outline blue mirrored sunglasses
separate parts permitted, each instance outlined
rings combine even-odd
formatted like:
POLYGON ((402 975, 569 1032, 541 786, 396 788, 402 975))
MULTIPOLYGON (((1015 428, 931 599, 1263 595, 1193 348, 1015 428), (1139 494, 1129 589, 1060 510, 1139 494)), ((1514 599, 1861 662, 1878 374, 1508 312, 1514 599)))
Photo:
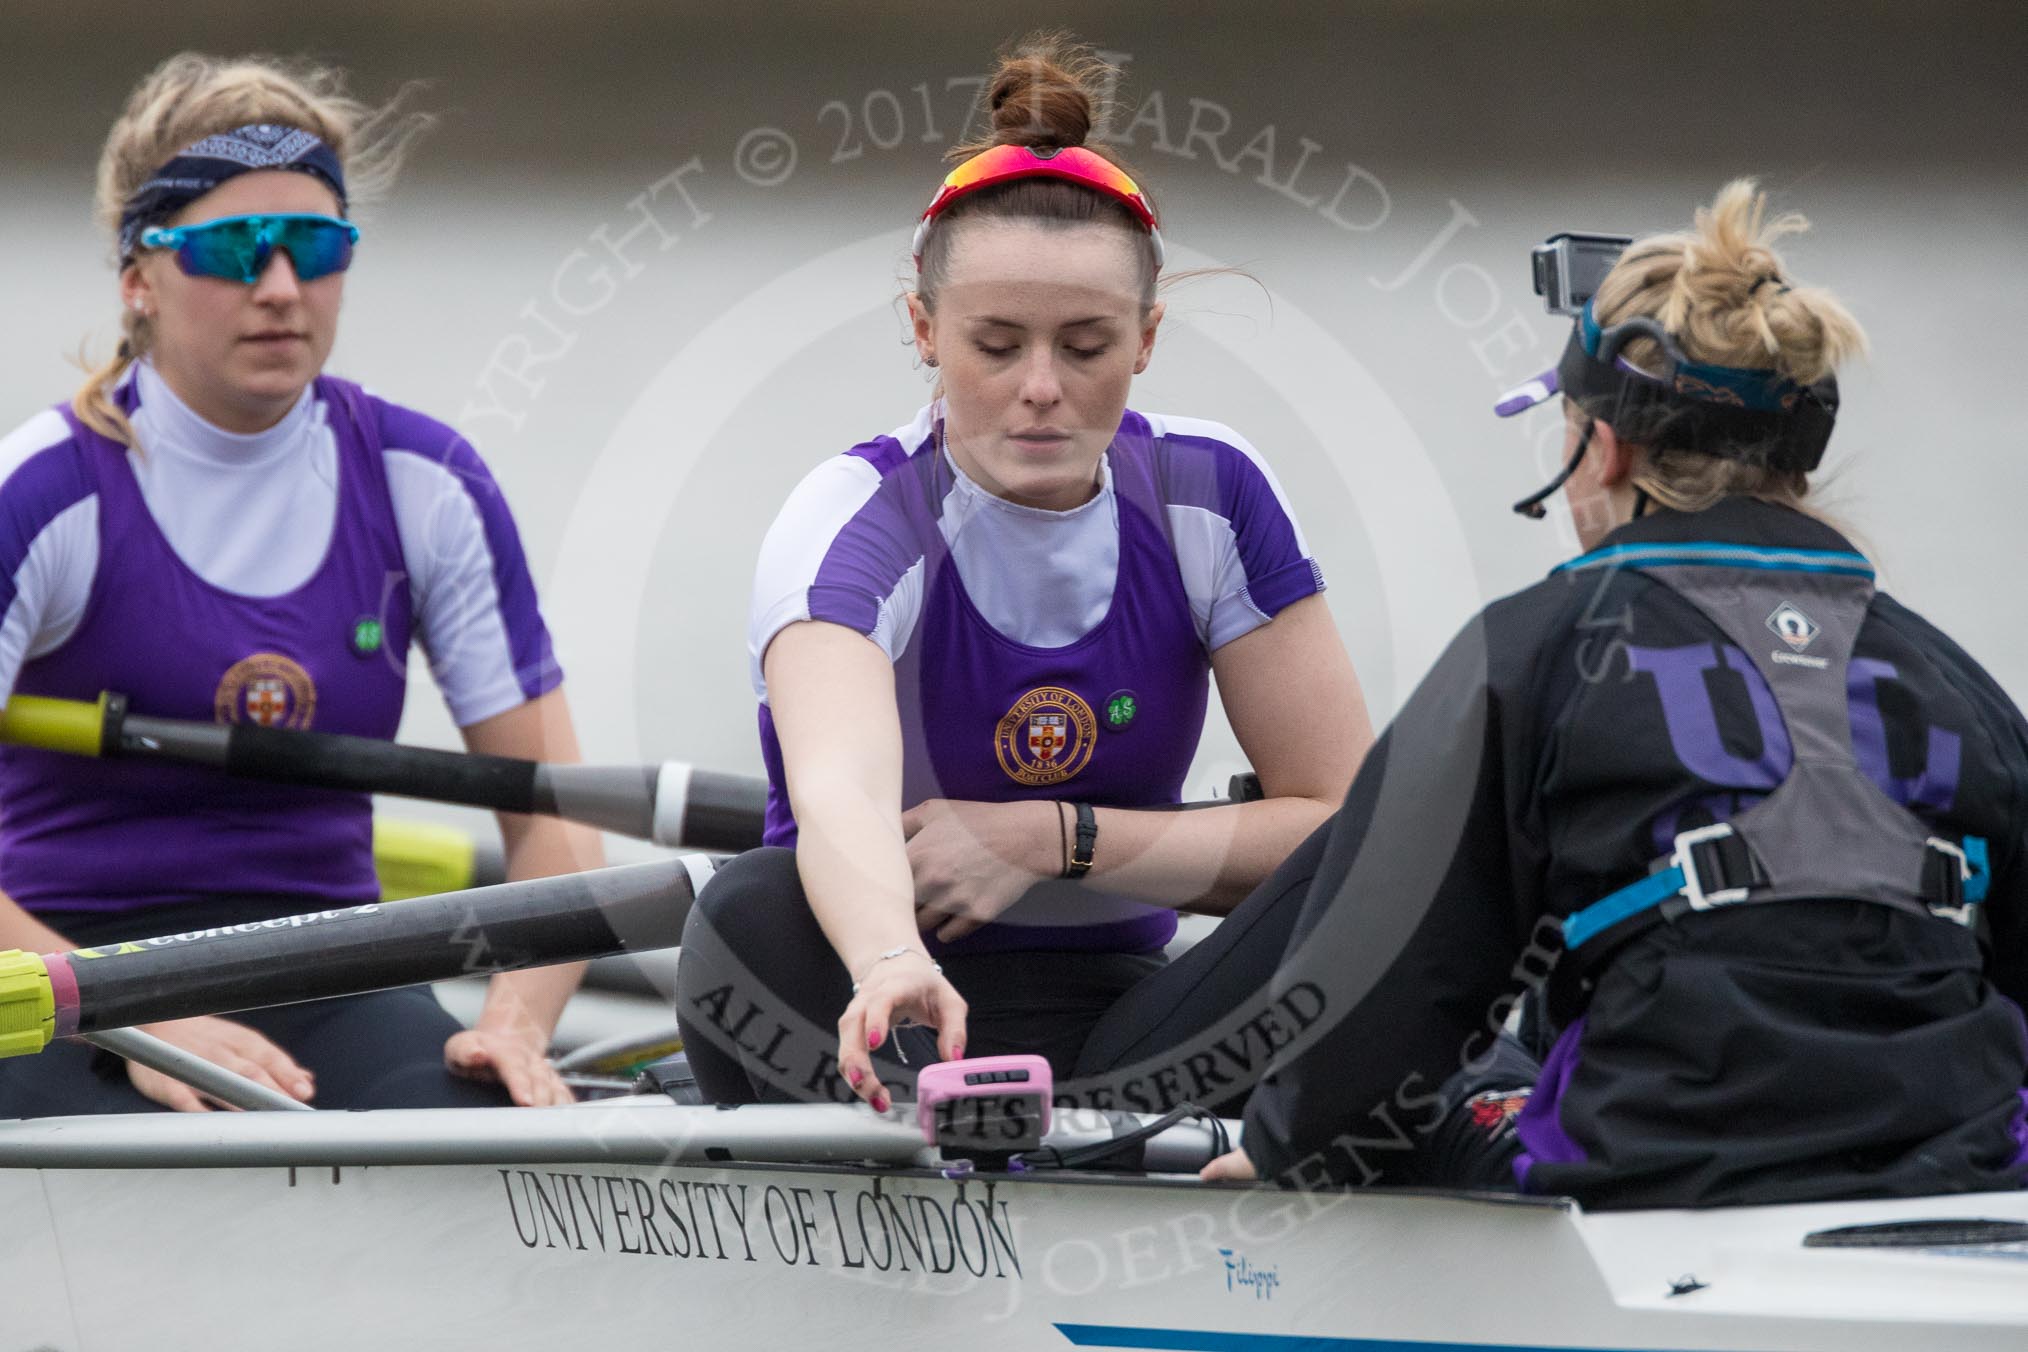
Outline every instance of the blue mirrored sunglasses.
POLYGON ((277 249, 288 253, 298 279, 306 281, 348 269, 360 230, 349 222, 322 215, 292 213, 227 217, 192 225, 169 228, 152 227, 143 231, 139 241, 144 247, 174 250, 179 266, 187 275, 221 278, 251 284, 258 280, 277 249))

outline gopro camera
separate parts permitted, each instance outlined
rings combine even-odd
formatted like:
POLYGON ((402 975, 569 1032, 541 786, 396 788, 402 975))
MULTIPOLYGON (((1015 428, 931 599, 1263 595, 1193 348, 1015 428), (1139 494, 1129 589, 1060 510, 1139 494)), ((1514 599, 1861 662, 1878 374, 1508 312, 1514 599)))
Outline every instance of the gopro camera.
POLYGON ((1632 237, 1578 232, 1564 232, 1554 235, 1532 251, 1534 292, 1544 297, 1547 310, 1554 315, 1577 316, 1630 243, 1632 237))

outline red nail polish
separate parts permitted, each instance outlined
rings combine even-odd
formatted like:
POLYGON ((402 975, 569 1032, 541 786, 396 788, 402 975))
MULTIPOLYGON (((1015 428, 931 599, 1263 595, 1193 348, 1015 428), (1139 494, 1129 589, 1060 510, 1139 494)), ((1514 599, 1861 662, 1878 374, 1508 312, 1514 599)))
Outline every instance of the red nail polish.
POLYGON ((881 1094, 874 1099, 872 1105, 877 1112, 885 1113, 889 1107, 889 1100, 885 1094, 881 1094))
POLYGON ((878 1049, 884 1040, 881 1032, 877 1029, 870 1029, 868 1033, 868 1049, 878 1049))
POLYGON ((857 1068, 853 1068, 848 1075, 848 1080, 851 1085, 856 1088, 863 1080, 863 1072, 857 1068))
POLYGON ((953 1060, 962 1060, 964 1057, 964 1045, 960 1043, 953 1046, 952 1057, 953 1060))

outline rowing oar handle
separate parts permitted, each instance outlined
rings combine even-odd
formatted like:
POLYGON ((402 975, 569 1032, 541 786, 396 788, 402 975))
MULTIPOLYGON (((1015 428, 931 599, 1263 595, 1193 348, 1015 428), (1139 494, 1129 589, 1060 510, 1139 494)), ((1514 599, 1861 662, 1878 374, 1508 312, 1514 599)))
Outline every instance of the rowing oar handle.
MULTIPOLYGON (((511 758, 407 747, 379 739, 340 734, 299 732, 247 724, 217 726, 225 748, 219 768, 241 777, 366 792, 391 792, 406 796, 523 813, 542 811, 536 790, 538 763, 511 758)), ((172 721, 130 717, 122 740, 162 745, 165 734, 153 725, 172 721)), ((646 798, 646 789, 636 772, 636 798, 646 798)), ((214 729, 198 725, 200 733, 214 729)), ((186 732, 180 740, 194 740, 186 732)))
POLYGON ((709 862, 693 856, 386 903, 374 903, 37 956, 18 952, 0 953, 0 1057, 37 1051, 54 1037, 207 1014, 219 1014, 676 945, 698 881, 709 874, 709 862))
POLYGON ((555 815, 667 846, 735 853, 762 843, 767 791, 764 780, 695 770, 684 764, 606 767, 565 765, 405 746, 381 739, 238 724, 228 725, 133 714, 124 695, 108 692, 96 704, 17 694, 0 709, 0 741, 82 756, 150 759, 202 765, 241 777, 349 791, 390 794, 518 813, 555 815))
POLYGON ((107 754, 158 757, 210 765, 240 777, 363 792, 376 792, 511 812, 553 815, 666 846, 734 853, 760 845, 767 801, 764 781, 698 770, 675 762, 658 767, 557 765, 504 757, 412 747, 374 738, 271 728, 253 724, 217 725, 125 714, 116 725, 109 711, 107 754))
MULTIPOLYGON (((768 792, 765 780, 698 769, 680 762, 668 762, 650 772, 653 782, 651 822, 642 837, 668 847, 738 853, 762 845, 768 792)), ((561 802, 592 791, 591 775, 611 773, 598 767, 549 766, 556 779, 552 790, 561 802)))

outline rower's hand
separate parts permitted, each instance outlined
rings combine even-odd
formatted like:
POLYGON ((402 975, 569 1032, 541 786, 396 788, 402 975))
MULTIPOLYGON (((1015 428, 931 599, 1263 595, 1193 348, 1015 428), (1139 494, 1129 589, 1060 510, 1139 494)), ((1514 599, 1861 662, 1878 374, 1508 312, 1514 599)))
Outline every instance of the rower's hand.
POLYGON ((961 1060, 966 1032, 966 1002, 935 968, 926 953, 915 951, 877 962, 864 976, 857 992, 839 1020, 838 1071, 857 1096, 881 1113, 890 1107, 889 1096, 874 1069, 870 1054, 890 1038, 897 1023, 905 1019, 937 1028, 940 1059, 961 1060))
POLYGON ((502 1083, 516 1106, 557 1106, 575 1103, 575 1096, 548 1061, 546 1040, 532 1031, 481 1026, 455 1033, 445 1044, 445 1066, 454 1074, 471 1079, 502 1083))
POLYGON ((1242 1149, 1236 1149, 1209 1162, 1200 1172, 1200 1181, 1258 1181, 1257 1168, 1242 1149))
POLYGON ((1054 801, 999 803, 930 799, 902 814, 902 826, 915 889, 918 928, 946 942, 962 938, 999 916, 1039 881, 1059 875, 1062 840, 1061 811, 1054 801))
MULTIPOLYGON (((299 1101, 308 1102, 314 1095, 314 1077, 274 1043, 248 1026, 219 1017, 205 1016, 141 1026, 144 1032, 299 1101)), ((129 1061, 127 1071, 134 1088, 151 1100, 176 1111, 200 1112, 223 1106, 181 1081, 129 1061)))

